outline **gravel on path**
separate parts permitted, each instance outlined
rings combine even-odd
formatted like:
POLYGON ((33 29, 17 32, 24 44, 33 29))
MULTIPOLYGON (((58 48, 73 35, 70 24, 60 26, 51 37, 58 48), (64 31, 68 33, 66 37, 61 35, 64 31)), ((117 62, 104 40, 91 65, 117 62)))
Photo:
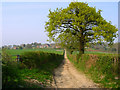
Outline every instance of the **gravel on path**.
POLYGON ((77 71, 75 67, 73 65, 68 59, 66 54, 66 50, 65 53, 64 58, 65 58, 60 66, 54 70, 54 75, 53 77, 54 79, 52 83, 52 87, 57 88, 99 88, 97 84, 96 84, 91 80, 86 77, 85 74, 84 74, 81 72, 77 71))

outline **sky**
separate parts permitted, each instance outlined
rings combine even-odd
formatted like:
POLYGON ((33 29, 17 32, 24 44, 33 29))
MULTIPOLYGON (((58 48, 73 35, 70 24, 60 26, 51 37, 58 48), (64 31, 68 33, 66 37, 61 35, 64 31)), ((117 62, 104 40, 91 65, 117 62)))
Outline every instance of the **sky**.
MULTIPOLYGON (((48 42, 47 42, 48 36, 47 38, 47 34, 45 31, 45 22, 49 20, 48 19, 47 17, 49 13, 49 9, 53 10, 57 8, 66 8, 69 4, 71 2, 2 2, 2 45, 13 45, 13 44, 17 45, 25 43, 25 44, 29 43, 36 42, 44 44, 45 43, 50 43, 48 42)), ((92 7, 94 7, 95 6, 97 10, 100 9, 102 10, 102 15, 107 21, 111 21, 114 26, 118 27, 118 2, 89 2, 88 5, 92 7)), ((117 39, 114 41, 117 42, 117 39)))

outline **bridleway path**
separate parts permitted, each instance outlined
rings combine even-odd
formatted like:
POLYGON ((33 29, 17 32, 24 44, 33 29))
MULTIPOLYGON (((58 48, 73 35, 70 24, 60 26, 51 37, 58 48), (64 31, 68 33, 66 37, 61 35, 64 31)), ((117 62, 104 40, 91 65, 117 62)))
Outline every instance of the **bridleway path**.
POLYGON ((98 88, 98 85, 96 84, 91 80, 86 77, 85 74, 81 73, 83 72, 78 72, 71 62, 68 60, 66 53, 66 50, 65 53, 64 58, 66 59, 64 59, 62 64, 57 68, 54 70, 54 75, 53 77, 54 79, 52 83, 52 87, 57 88, 98 88))

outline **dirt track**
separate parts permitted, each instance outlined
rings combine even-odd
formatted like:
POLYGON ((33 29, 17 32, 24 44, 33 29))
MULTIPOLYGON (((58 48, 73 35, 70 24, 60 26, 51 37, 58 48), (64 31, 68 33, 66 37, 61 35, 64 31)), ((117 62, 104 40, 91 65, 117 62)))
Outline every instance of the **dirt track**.
POLYGON ((76 69, 71 62, 67 59, 66 52, 65 53, 65 57, 64 55, 65 58, 62 64, 56 69, 55 68, 54 74, 54 78, 53 82, 52 87, 57 88, 98 88, 97 84, 94 83, 90 80, 82 73, 77 71, 76 69))

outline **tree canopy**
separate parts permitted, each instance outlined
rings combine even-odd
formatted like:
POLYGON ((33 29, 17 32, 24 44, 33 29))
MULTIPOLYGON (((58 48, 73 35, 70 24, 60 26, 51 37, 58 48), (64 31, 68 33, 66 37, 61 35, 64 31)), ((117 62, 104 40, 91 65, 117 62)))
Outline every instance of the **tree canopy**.
POLYGON ((87 44, 87 46, 91 43, 98 43, 103 44, 101 43, 107 42, 110 46, 113 42, 115 37, 117 37, 116 31, 117 33, 118 29, 113 25, 112 25, 110 21, 108 23, 101 15, 101 10, 96 11, 96 8, 94 7, 89 7, 87 3, 79 2, 71 2, 68 7, 63 9, 63 8, 58 9, 57 7, 54 11, 49 10, 49 14, 48 17, 49 19, 47 23, 46 21, 45 28, 47 33, 48 31, 48 36, 50 39, 51 40, 55 41, 59 43, 63 46, 65 46, 69 48, 78 48, 80 53, 83 54, 84 52, 84 48, 87 44))

